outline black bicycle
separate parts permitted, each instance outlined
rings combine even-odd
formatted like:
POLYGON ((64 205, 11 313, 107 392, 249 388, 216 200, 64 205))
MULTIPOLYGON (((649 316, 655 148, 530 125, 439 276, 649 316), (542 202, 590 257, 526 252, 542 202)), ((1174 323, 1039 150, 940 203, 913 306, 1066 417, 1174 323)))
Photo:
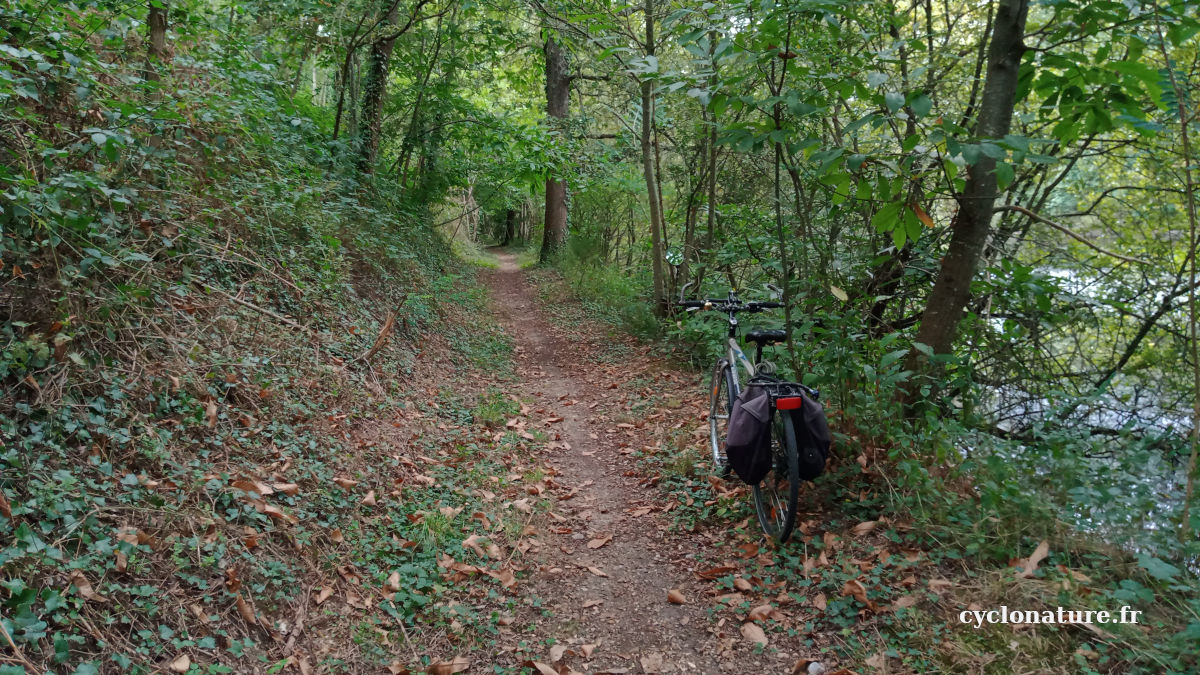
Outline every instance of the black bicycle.
POLYGON ((745 334, 746 341, 756 345, 755 357, 752 362, 738 345, 737 334, 740 327, 737 314, 756 313, 783 307, 781 302, 742 301, 733 289, 722 299, 683 300, 686 285, 682 290, 677 305, 690 311, 707 310, 724 313, 728 327, 726 354, 715 363, 710 384, 709 439, 714 469, 724 475, 730 471, 724 448, 727 424, 734 401, 743 389, 738 364, 744 372, 746 385, 765 387, 771 397, 771 471, 752 488, 757 516, 764 531, 781 543, 788 540, 795 525, 800 484, 797 434, 790 414, 778 415, 774 411, 796 409, 802 405, 801 391, 816 399, 819 393, 798 383, 780 381, 774 377, 775 365, 762 359, 763 347, 784 342, 787 334, 783 329, 753 329, 745 334))

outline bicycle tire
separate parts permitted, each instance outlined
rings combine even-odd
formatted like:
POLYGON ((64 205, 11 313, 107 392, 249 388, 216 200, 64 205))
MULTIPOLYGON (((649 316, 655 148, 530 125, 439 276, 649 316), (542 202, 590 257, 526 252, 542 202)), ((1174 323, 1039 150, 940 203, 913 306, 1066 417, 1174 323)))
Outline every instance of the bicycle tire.
POLYGON ((710 408, 709 412, 710 448, 713 466, 717 473, 727 472, 728 463, 724 450, 724 444, 729 415, 737 392, 733 391, 734 387, 730 365, 723 358, 715 366, 710 384, 710 408))
POLYGON ((796 522, 797 508, 800 485, 798 447, 791 415, 775 412, 772 421, 771 438, 772 468, 765 478, 753 487, 756 514, 765 533, 780 543, 785 543, 790 537, 796 522))

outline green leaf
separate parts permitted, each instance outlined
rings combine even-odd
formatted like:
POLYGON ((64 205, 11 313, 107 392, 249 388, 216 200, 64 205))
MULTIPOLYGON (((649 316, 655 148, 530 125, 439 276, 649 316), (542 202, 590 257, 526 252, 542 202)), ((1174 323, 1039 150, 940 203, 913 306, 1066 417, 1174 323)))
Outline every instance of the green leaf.
POLYGON ((914 113, 918 118, 922 118, 926 116, 930 113, 932 106, 932 102, 929 96, 923 93, 922 93, 913 100, 910 105, 914 113))
POLYGON ((894 113, 903 107, 905 99, 904 95, 898 92, 887 92, 884 96, 885 104, 890 112, 894 113))
POLYGON ((1161 581, 1170 581, 1180 574, 1180 569, 1155 557, 1144 554, 1138 554, 1137 558, 1139 566, 1146 570, 1151 576, 1161 581))
POLYGON ((998 188, 1002 190, 1006 189, 1014 181, 1014 171, 1012 166, 1005 162, 997 162, 995 170, 998 188))

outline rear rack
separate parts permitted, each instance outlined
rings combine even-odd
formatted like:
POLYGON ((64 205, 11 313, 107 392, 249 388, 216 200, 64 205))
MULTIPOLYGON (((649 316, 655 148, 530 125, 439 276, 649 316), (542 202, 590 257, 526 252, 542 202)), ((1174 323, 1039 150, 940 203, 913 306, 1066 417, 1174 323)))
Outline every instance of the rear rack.
POLYGON ((783 381, 776 378, 764 376, 757 376, 748 381, 747 386, 757 386, 766 389, 771 398, 773 407, 776 399, 794 397, 804 395, 819 401, 819 391, 799 383, 783 381))

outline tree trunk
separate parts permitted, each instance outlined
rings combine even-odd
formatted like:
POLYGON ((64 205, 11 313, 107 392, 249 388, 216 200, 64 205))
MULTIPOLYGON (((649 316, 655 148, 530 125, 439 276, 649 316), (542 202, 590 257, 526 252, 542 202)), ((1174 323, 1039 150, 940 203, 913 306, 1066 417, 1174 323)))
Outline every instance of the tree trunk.
MULTIPOLYGON (((960 318, 970 298, 970 286, 989 237, 994 206, 997 196, 996 159, 983 155, 972 168, 959 202, 960 208, 952 226, 953 231, 948 250, 942 261, 940 273, 929 295, 916 341, 927 345, 935 355, 951 353, 960 318)), ((999 0, 988 57, 986 78, 975 136, 986 139, 998 139, 1008 134, 1015 106, 1020 62, 1025 49, 1023 39, 1029 0, 999 0)), ((909 356, 907 365, 910 370, 921 371, 927 364, 923 354, 914 350, 909 356)), ((914 392, 909 390, 907 398, 912 399, 914 392)))
MULTIPOLYGON (((656 171, 656 158, 652 142, 654 111, 653 81, 647 78, 641 82, 642 115, 641 148, 650 217, 650 228, 652 236, 652 266, 654 311, 657 316, 664 316, 666 312, 665 281, 663 262, 663 242, 660 228, 662 221, 661 208, 656 171)), ((654 54, 654 0, 645 0, 644 6, 645 20, 645 52, 648 57, 654 54)))
POLYGON ((516 232, 516 220, 517 214, 516 210, 509 208, 506 212, 505 229, 501 246, 508 246, 513 242, 516 232))
MULTIPOLYGON (((544 43, 546 66, 546 83, 547 111, 551 123, 561 136, 567 134, 566 123, 569 112, 569 91, 570 83, 568 53, 565 47, 550 36, 544 43)), ((540 256, 541 263, 549 262, 567 241, 568 225, 567 184, 551 175, 546 179, 544 233, 540 256)))
POLYGON ((166 33, 168 25, 169 0, 149 0, 148 24, 149 38, 146 80, 159 80, 157 68, 165 59, 167 54, 166 43, 166 33))
MULTIPOLYGON (((380 38, 371 43, 360 113, 358 122, 361 128, 359 143, 359 171, 364 174, 372 174, 377 158, 381 133, 382 117, 391 57, 398 34, 390 34, 380 38)), ((385 22, 386 27, 396 26, 398 18, 398 3, 391 5, 390 11, 385 22)))

